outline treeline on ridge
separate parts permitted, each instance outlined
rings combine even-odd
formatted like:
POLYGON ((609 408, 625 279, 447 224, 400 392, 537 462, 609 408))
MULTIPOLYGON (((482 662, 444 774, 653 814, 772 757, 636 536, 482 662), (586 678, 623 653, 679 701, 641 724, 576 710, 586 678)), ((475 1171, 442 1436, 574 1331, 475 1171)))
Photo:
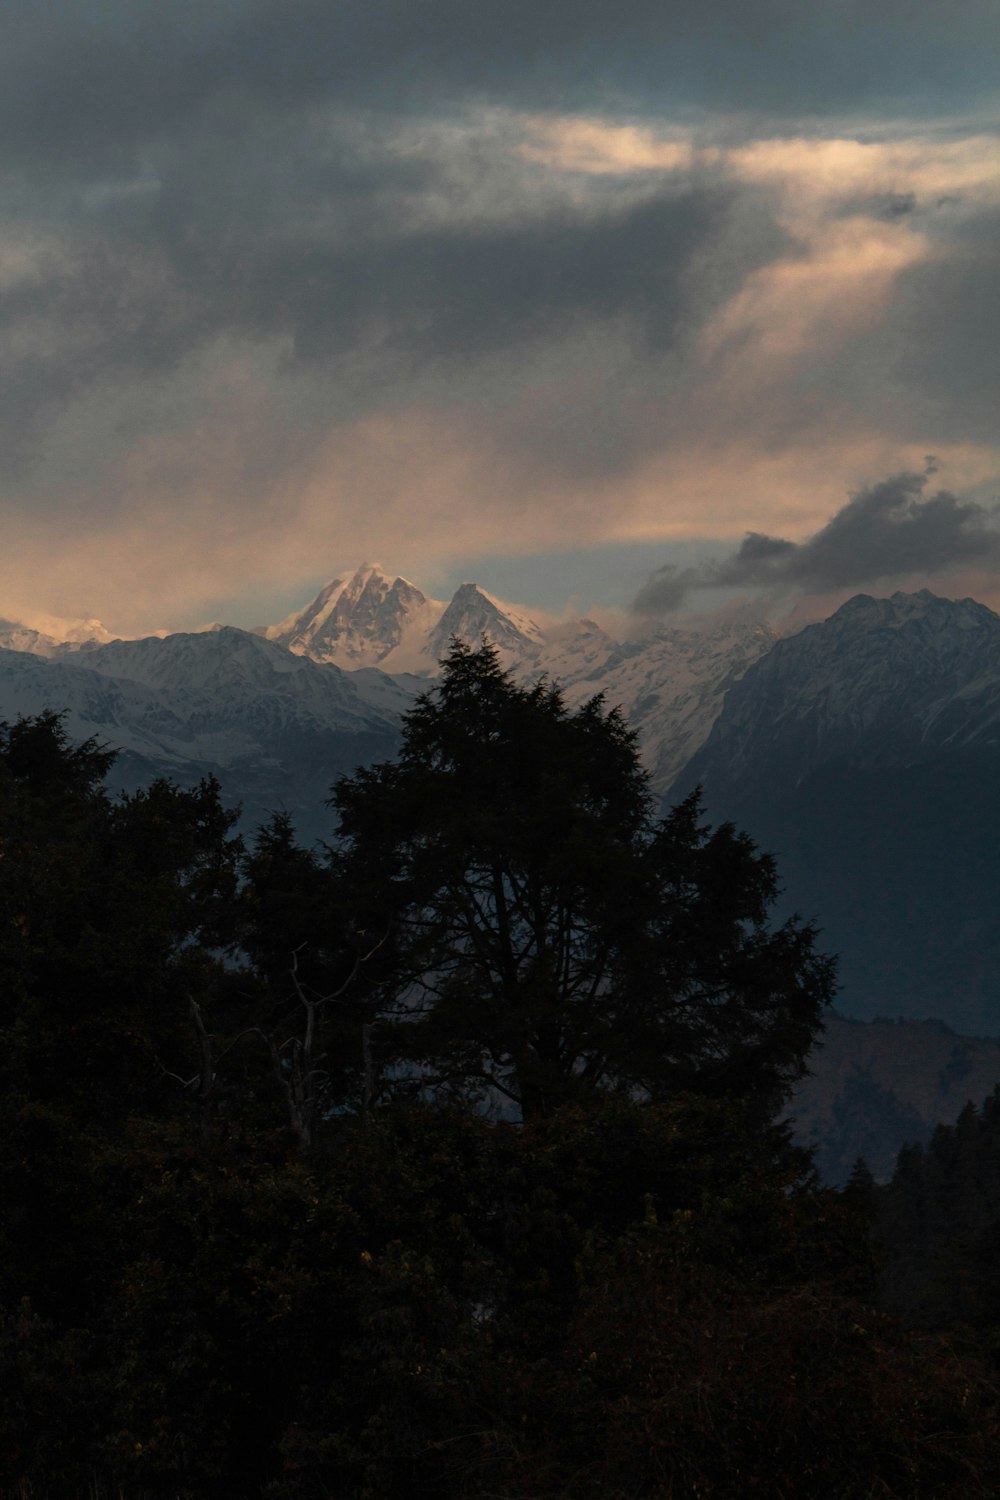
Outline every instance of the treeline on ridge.
POLYGON ((871 1234, 873 1189, 860 1172, 842 1194, 823 1188, 777 1119, 834 991, 834 970, 807 923, 770 924, 775 865, 732 827, 705 828, 695 797, 655 820, 631 730, 597 701, 572 714, 552 686, 517 687, 489 650, 454 646, 440 683, 408 716, 399 760, 357 772, 334 788, 335 842, 303 850, 280 814, 246 847, 211 782, 186 792, 164 782, 114 800, 102 788, 111 754, 93 743, 72 745, 54 713, 0 730, 0 1392, 0 1495, 21 1500, 328 1500, 332 1497, 562 1497, 899 1496, 986 1497, 1000 1490, 1000 1431, 993 1354, 907 1328, 885 1306, 871 1234))

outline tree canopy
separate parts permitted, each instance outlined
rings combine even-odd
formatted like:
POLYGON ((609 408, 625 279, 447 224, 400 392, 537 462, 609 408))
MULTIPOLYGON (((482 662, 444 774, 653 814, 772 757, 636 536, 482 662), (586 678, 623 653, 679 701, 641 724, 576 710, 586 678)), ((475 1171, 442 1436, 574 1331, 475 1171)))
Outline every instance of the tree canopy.
MULTIPOLYGON (((317 1500, 334 1494, 358 1500, 621 1500, 638 1495, 725 1500, 735 1493, 992 1500, 1000 1491, 1000 1397, 984 1360, 911 1338, 878 1310, 861 1177, 842 1195, 821 1187, 782 1127, 762 1118, 770 1094, 796 1072, 831 976, 806 927, 767 927, 774 867, 733 829, 704 830, 693 801, 657 821, 629 730, 597 703, 571 713, 551 687, 516 688, 488 652, 453 652, 443 683, 411 715, 403 758, 343 784, 344 851, 301 851, 280 814, 245 848, 211 781, 187 792, 165 782, 113 799, 101 786, 110 752, 70 742, 55 714, 0 729, 0 1495, 50 1500, 317 1500), (524 1121, 490 1119, 481 1099, 494 1078, 523 1104, 524 1121), (378 1096, 374 1051, 403 1098, 378 1096)), ((990 1226, 961 1265, 994 1309, 990 1226)), ((970 1119, 954 1151, 942 1136, 941 1167, 969 1165, 970 1119)))
POLYGON ((833 961, 815 952, 815 930, 795 918, 773 929, 767 915, 777 890, 774 862, 729 824, 710 832, 694 795, 658 821, 632 729, 597 697, 574 712, 550 682, 521 687, 503 669, 489 643, 474 649, 455 641, 439 684, 421 697, 406 719, 400 757, 340 780, 331 798, 340 816, 344 875, 393 932, 395 961, 381 991, 380 1051, 397 1065, 397 1085, 448 1095, 506 1100, 528 1119, 597 1092, 620 1089, 644 1098, 686 1090, 751 1097, 771 1111, 797 1076, 834 988, 833 961))

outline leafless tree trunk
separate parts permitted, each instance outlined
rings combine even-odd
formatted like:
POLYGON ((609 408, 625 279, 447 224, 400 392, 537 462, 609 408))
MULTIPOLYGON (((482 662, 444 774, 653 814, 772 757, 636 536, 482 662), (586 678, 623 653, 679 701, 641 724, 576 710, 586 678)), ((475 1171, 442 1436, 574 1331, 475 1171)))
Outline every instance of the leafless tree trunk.
MULTIPOLYGON (((326 994, 318 994, 303 983, 300 977, 298 960, 299 950, 293 952, 289 974, 302 1009, 302 1030, 278 1045, 273 1037, 258 1029, 270 1053, 274 1075, 284 1094, 290 1125, 304 1154, 313 1146, 322 1080, 327 1075, 322 1066, 325 1055, 321 1047, 322 1016, 326 1007, 341 1000, 355 982, 362 967, 386 941, 387 933, 368 952, 358 955, 347 978, 336 990, 326 994)), ((377 1075, 371 1043, 372 1022, 363 1022, 361 1030, 363 1073, 362 1108, 366 1117, 370 1114, 377 1090, 377 1075)))

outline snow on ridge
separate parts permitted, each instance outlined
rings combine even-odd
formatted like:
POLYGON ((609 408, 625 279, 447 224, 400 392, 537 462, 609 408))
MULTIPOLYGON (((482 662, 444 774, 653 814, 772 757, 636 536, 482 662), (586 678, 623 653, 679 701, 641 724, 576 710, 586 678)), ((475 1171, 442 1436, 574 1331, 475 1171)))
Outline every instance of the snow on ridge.
MULTIPOLYGON (((308 719, 357 728, 396 723, 416 693, 433 680, 453 634, 475 646, 483 635, 495 644, 503 664, 523 683, 545 676, 560 686, 571 708, 601 693, 608 708, 619 708, 636 729, 654 789, 665 789, 706 741, 730 690, 756 662, 774 652, 770 671, 809 655, 818 630, 855 634, 872 657, 856 684, 870 711, 887 696, 885 651, 874 639, 883 630, 901 643, 914 634, 926 672, 959 632, 971 647, 995 615, 972 600, 946 601, 926 592, 880 599, 858 594, 821 625, 811 624, 791 635, 771 626, 758 603, 737 602, 697 621, 644 623, 620 639, 590 619, 554 619, 501 599, 472 582, 460 585, 449 602, 430 598, 409 581, 370 563, 329 580, 310 603, 278 624, 246 632, 215 622, 201 631, 123 641, 63 643, 20 624, 0 621, 0 646, 55 660, 83 659, 97 672, 179 694, 187 712, 196 698, 206 713, 211 700, 231 713, 308 719)), ((954 725, 953 733, 969 734, 988 701, 996 723, 996 691, 991 677, 950 706, 934 697, 922 706, 929 726, 954 725)), ((810 667, 812 691, 825 679, 828 667, 818 660, 810 667)))
POLYGON ((931 758, 944 746, 970 748, 995 743, 1000 715, 1000 616, 973 600, 946 600, 923 590, 915 594, 896 593, 888 599, 856 594, 828 618, 780 640, 729 695, 690 775, 718 787, 786 779, 792 773, 799 783, 819 766, 834 761, 870 769, 931 758))
POLYGON ((365 563, 350 576, 338 576, 327 583, 310 603, 275 626, 265 627, 262 633, 294 653, 349 669, 377 666, 396 671, 421 670, 426 638, 446 608, 445 601, 430 600, 406 578, 390 578, 378 564, 365 563))
POLYGON ((108 643, 117 638, 96 619, 68 619, 47 615, 31 615, 32 623, 0 619, 0 649, 20 651, 44 657, 51 657, 90 648, 95 645, 108 643))

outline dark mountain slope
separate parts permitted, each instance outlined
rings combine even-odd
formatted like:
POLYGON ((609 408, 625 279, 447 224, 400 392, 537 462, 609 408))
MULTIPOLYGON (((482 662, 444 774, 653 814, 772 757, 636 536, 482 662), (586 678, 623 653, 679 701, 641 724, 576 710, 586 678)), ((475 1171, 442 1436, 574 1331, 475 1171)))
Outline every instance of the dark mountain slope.
POLYGON ((707 741, 674 783, 671 800, 702 783, 709 817, 732 819, 777 856, 787 907, 817 917, 826 947, 841 954, 842 1009, 857 1016, 941 1017, 961 1031, 988 1035, 1000 1029, 1000 617, 972 600, 950 601, 925 593, 878 600, 859 595, 829 619, 779 643, 735 684, 707 741))

